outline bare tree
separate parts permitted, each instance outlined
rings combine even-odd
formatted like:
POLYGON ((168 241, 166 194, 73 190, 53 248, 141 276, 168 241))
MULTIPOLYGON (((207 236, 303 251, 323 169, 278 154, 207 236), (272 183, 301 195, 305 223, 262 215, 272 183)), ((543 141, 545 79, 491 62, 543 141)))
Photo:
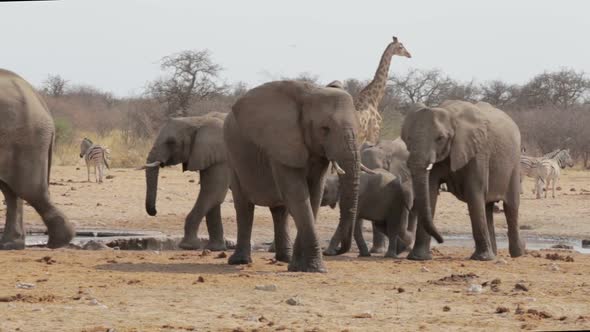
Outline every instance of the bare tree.
POLYGON ((430 105, 434 105, 439 103, 446 99, 457 85, 457 83, 438 69, 423 70, 417 69, 410 69, 406 75, 397 75, 389 78, 393 88, 400 96, 403 104, 408 105, 420 102, 430 105))
POLYGON ((530 107, 538 108, 542 106, 549 105, 562 109, 568 109, 577 104, 583 103, 585 98, 589 98, 590 88, 590 81, 587 77, 586 73, 582 71, 576 71, 572 69, 562 69, 555 72, 546 72, 536 76, 523 86, 520 100, 520 104, 530 107))
POLYGON ((480 101, 481 97, 481 90, 477 84, 473 79, 472 81, 465 83, 459 83, 455 82, 449 89, 446 93, 445 99, 451 99, 464 100, 472 102, 480 101))
POLYGON ((298 76, 292 77, 287 77, 285 76, 281 77, 281 80, 296 80, 319 85, 319 76, 317 75, 312 74, 308 72, 302 72, 297 75, 298 76))
POLYGON ((49 74, 42 84, 42 92, 47 95, 54 97, 59 97, 64 95, 68 81, 59 75, 55 75, 49 74))
POLYGON ((210 51, 206 50, 187 50, 162 58, 160 67, 167 75, 148 84, 147 89, 147 93, 159 101, 166 104, 166 112, 168 116, 182 116, 186 115, 186 111, 192 102, 208 99, 215 95, 221 94, 226 90, 226 86, 217 82, 219 73, 223 69, 212 61, 210 51))
POLYGON ((513 84, 509 84, 505 82, 498 80, 492 80, 484 83, 480 85, 481 100, 489 103, 500 108, 508 106, 515 103, 518 100, 520 92, 520 86, 513 84))

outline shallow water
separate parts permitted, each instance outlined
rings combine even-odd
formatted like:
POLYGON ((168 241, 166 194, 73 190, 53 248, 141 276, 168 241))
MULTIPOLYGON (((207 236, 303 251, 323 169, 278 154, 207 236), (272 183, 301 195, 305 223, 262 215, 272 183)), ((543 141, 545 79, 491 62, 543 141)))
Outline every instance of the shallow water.
MULTIPOLYGON (((91 240, 107 243, 116 240, 139 239, 155 238, 158 239, 167 239, 166 235, 160 232, 154 231, 120 230, 87 229, 77 231, 76 236, 71 243, 80 247, 91 240)), ((531 250, 550 249, 553 245, 562 244, 572 246, 575 251, 586 254, 590 254, 590 247, 586 248, 582 247, 582 241, 578 239, 558 237, 523 237, 526 243, 526 248, 531 250)), ((432 240, 432 247, 441 246, 447 246, 473 248, 474 244, 471 234, 460 234, 458 235, 444 235, 444 244, 439 244, 432 240)), ((41 246, 46 244, 47 240, 47 235, 40 233, 27 234, 26 241, 26 246, 41 246)), ((508 248, 508 239, 504 236, 497 236, 497 245, 499 249, 508 248)))
MULTIPOLYGON (((523 237, 526 244, 526 248, 530 250, 550 249, 554 245, 562 244, 572 246, 575 251, 586 254, 590 254, 590 248, 583 248, 581 240, 577 239, 557 237, 523 237)), ((462 235, 443 235, 444 239, 444 244, 438 244, 434 239, 432 242, 432 247, 439 246, 469 247, 474 248, 475 246, 472 236, 467 234, 462 235)), ((508 248, 508 239, 504 236, 497 236, 497 245, 499 249, 503 249, 508 248)))

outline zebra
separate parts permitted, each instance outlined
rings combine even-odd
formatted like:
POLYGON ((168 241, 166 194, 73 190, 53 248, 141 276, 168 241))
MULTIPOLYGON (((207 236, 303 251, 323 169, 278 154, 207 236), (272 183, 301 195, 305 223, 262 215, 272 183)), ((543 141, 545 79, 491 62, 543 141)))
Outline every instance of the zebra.
POLYGON ((545 184, 545 197, 546 199, 549 188, 550 183, 552 187, 552 197, 555 198, 555 188, 560 176, 560 168, 565 170, 566 166, 573 167, 574 163, 571 157, 568 149, 561 149, 551 158, 544 158, 538 162, 536 174, 537 175, 536 190, 536 198, 540 200, 541 196, 542 184, 545 184))
POLYGON ((109 149, 98 145, 94 144, 89 138, 84 138, 81 143, 80 148, 80 158, 84 158, 87 167, 88 177, 88 182, 90 182, 90 167, 93 166, 94 170, 95 179, 97 183, 102 183, 104 167, 111 169, 108 163, 109 149))
MULTIPOLYGON (((544 159, 550 159, 556 156, 563 149, 557 149, 546 154, 541 157, 536 157, 528 156, 521 154, 520 161, 520 180, 521 188, 520 192, 522 195, 523 191, 522 186, 522 182, 525 176, 533 178, 536 180, 538 179, 537 169, 538 163, 544 159)), ((535 191, 533 189, 533 194, 535 191)), ((521 151, 523 150, 521 147, 521 151)))

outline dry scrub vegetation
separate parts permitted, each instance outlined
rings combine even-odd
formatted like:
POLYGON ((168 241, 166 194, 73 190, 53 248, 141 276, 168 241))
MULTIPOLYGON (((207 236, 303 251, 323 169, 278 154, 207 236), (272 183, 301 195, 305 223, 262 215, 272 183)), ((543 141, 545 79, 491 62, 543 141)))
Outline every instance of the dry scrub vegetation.
MULTIPOLYGON (((77 162, 78 144, 84 136, 111 149, 112 166, 117 167, 131 167, 142 163, 159 127, 170 117, 198 115, 213 111, 228 112, 235 101, 250 88, 243 82, 228 84, 221 77, 222 67, 214 62, 209 50, 187 50, 163 58, 161 62, 162 75, 146 85, 145 91, 140 96, 118 97, 90 86, 75 85, 58 75, 49 75, 41 88, 55 119, 57 130, 56 163, 60 165, 70 165, 77 162)), ((590 166, 590 126, 590 80, 585 72, 564 68, 556 71, 540 73, 521 86, 497 80, 484 82, 459 82, 437 69, 412 69, 405 73, 393 73, 380 106, 383 117, 382 138, 393 139, 399 135, 400 125, 404 115, 413 103, 421 102, 430 105, 435 105, 446 99, 460 99, 474 101, 486 101, 509 113, 520 127, 524 145, 529 155, 540 155, 557 148, 570 148, 574 158, 586 168, 590 166)), ((369 81, 355 79, 344 79, 344 87, 354 98, 369 81)), ((291 78, 321 84, 327 84, 307 72, 291 78)))

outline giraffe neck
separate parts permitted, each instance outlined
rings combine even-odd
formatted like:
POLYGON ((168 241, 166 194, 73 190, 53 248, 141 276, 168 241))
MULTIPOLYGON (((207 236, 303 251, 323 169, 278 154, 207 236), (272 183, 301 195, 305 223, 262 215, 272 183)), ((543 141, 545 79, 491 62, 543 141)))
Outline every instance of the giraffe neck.
POLYGON ((394 51, 394 43, 390 43, 383 53, 373 79, 360 93, 357 99, 357 111, 361 111, 362 109, 371 108, 377 109, 380 102, 384 94, 387 81, 391 61, 394 51))

